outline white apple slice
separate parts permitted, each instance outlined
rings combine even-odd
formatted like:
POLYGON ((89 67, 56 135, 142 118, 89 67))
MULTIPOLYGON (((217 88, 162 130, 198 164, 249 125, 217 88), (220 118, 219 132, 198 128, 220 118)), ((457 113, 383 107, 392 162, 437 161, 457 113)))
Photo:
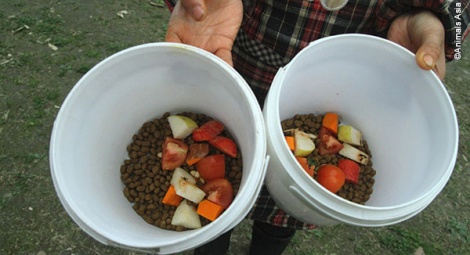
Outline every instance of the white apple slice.
POLYGON ((175 168, 170 184, 174 186, 176 194, 182 197, 195 203, 198 203, 205 197, 206 193, 196 186, 196 179, 192 175, 181 168, 175 168))
POLYGON ((183 139, 190 135, 194 129, 198 127, 197 123, 195 121, 188 117, 177 115, 172 115, 167 118, 167 119, 170 125, 171 130, 174 138, 177 139, 183 139))
POLYGON ((201 228, 201 222, 198 214, 195 207, 191 205, 185 200, 183 200, 177 208, 172 218, 171 224, 177 226, 181 226, 192 229, 201 228))
POLYGON ((315 144, 313 140, 316 137, 312 134, 309 134, 302 131, 296 129, 295 131, 294 129, 294 142, 295 144, 294 155, 298 157, 304 157, 308 155, 315 150, 315 144))
POLYGON ((178 185, 180 180, 184 180, 192 184, 196 184, 196 179, 189 173, 180 167, 177 167, 173 172, 172 178, 170 181, 171 184, 175 187, 178 185))
POLYGON ((342 125, 338 126, 338 140, 339 140, 346 143, 358 146, 362 146, 362 133, 353 127, 349 125, 342 125))
POLYGON ((350 159, 362 164, 365 165, 367 164, 369 160, 369 156, 367 154, 360 150, 347 143, 343 143, 343 147, 339 152, 339 154, 350 159))

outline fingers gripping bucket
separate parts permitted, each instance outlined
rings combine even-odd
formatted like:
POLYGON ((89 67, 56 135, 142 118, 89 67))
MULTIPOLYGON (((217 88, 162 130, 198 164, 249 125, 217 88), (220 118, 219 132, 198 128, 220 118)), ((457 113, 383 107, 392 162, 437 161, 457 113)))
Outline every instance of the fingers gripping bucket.
POLYGON ((51 174, 58 195, 66 211, 83 230, 102 243, 146 252, 164 254, 177 252, 193 248, 207 242, 237 225, 246 215, 257 197, 266 171, 266 142, 264 122, 260 107, 247 84, 230 66, 210 53, 185 45, 166 43, 155 43, 137 46, 115 54, 94 67, 77 83, 65 100, 56 119, 52 133, 50 153, 51 174), (239 191, 231 206, 215 221, 200 229, 178 232, 161 229, 146 223, 134 210, 123 194, 124 186, 120 179, 120 167, 127 154, 126 147, 144 122, 163 115, 167 111, 174 113, 186 111, 203 113, 222 121, 233 136, 243 157, 243 175, 239 191))
POLYGON ((290 214, 301 220, 319 225, 331 225, 339 223, 363 226, 381 226, 395 224, 410 218, 426 208, 441 191, 449 179, 455 165, 458 145, 458 127, 456 115, 451 101, 443 85, 434 73, 418 69, 412 54, 403 48, 387 40, 365 35, 342 35, 325 38, 312 43, 302 51, 285 67, 280 69, 271 87, 263 110, 267 129, 268 153, 271 157, 265 182, 269 191, 278 204, 290 214), (323 114, 329 111, 337 112, 345 122, 360 129, 369 145, 376 174, 373 194, 365 206, 350 202, 326 190, 302 170, 285 143, 280 122, 297 114, 323 114))

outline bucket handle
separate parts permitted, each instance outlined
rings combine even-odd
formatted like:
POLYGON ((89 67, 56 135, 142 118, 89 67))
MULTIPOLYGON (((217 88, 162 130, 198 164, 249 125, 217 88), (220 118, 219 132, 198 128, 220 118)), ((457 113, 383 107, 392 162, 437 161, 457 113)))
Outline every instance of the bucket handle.
POLYGON ((151 248, 147 249, 143 248, 138 248, 124 245, 108 240, 107 243, 108 245, 124 249, 142 253, 151 254, 159 254, 160 250, 160 248, 151 248))
POLYGON ((335 219, 328 215, 320 208, 313 205, 312 203, 304 193, 295 186, 289 184, 289 188, 292 192, 296 198, 304 202, 304 204, 311 208, 317 215, 317 217, 321 218, 321 224, 316 223, 314 224, 325 226, 330 226, 337 225, 339 222, 335 219))

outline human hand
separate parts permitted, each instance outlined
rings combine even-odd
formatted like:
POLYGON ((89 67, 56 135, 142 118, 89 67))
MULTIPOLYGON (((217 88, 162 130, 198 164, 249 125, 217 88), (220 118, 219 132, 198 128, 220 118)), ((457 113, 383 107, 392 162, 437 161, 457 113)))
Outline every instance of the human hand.
POLYGON ((425 70, 434 70, 441 80, 444 79, 446 71, 444 39, 445 37, 444 28, 440 20, 431 12, 422 10, 422 11, 406 13, 396 18, 392 23, 389 29, 387 37, 388 39, 401 45, 415 53, 418 66, 425 70))
POLYGON ((169 42, 177 42, 195 46, 213 53, 228 63, 233 66, 231 51, 233 46, 233 43, 240 27, 243 16, 243 6, 241 0, 180 0, 176 5, 171 15, 165 40, 169 42))

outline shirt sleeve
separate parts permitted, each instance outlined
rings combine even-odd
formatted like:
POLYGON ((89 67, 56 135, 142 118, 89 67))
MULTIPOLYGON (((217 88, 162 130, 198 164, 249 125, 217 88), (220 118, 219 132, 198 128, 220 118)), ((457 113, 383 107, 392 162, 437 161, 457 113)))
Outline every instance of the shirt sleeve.
POLYGON ((462 43, 469 33, 470 31, 470 6, 468 0, 449 1, 449 0, 432 1, 420 0, 422 1, 400 0, 383 0, 377 11, 376 30, 381 36, 385 37, 392 21, 398 16, 406 12, 418 9, 423 9, 431 11, 440 19, 445 29, 445 44, 446 60, 453 60, 456 50, 460 49, 462 43))
POLYGON ((164 0, 165 3, 168 8, 169 8, 170 12, 172 12, 176 4, 177 0, 164 0))

